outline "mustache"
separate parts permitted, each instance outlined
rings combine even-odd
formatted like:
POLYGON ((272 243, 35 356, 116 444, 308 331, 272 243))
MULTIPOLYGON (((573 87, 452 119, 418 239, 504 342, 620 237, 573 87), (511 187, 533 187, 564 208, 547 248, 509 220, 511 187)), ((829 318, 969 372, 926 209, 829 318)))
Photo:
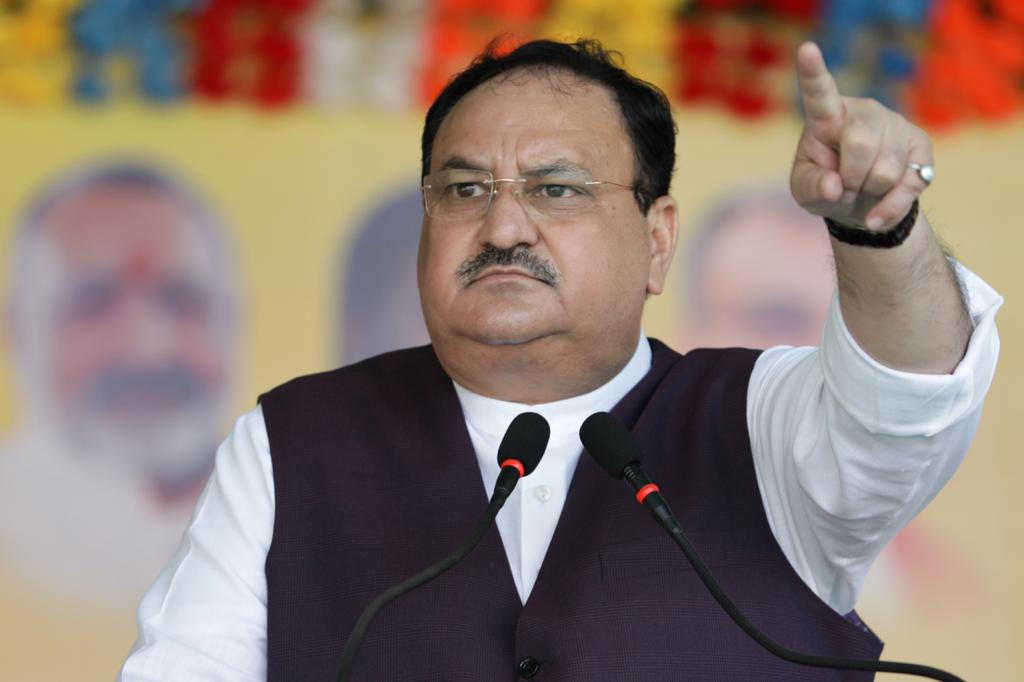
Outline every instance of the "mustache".
POLYGON ((115 368, 105 371, 88 385, 82 397, 85 404, 102 409, 126 400, 137 399, 141 397, 157 398, 175 404, 189 404, 206 398, 211 388, 195 372, 188 368, 177 364, 151 369, 135 369, 115 368))
POLYGON ((560 276, 557 269, 554 265, 530 251, 528 247, 520 246, 504 249, 488 244, 477 256, 464 262, 457 268, 456 275, 464 287, 472 283, 483 270, 492 266, 514 266, 522 268, 532 277, 547 284, 554 286, 558 283, 560 276))

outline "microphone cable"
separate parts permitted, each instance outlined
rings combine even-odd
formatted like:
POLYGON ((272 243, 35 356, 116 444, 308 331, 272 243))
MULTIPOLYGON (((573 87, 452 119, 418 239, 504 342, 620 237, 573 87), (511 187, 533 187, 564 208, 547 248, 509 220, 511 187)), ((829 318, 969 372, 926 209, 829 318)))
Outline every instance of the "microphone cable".
POLYGON ((520 479, 530 474, 537 466, 546 448, 550 435, 550 428, 547 422, 541 415, 531 412, 525 412, 516 416, 509 426, 498 449, 498 460, 501 470, 497 479, 494 492, 485 511, 465 541, 443 559, 379 594, 365 607, 350 634, 342 653, 339 672, 337 678, 338 682, 348 682, 361 642, 374 618, 383 607, 399 597, 445 573, 472 551, 492 525, 498 512, 502 507, 520 479))
POLYGON ((645 506, 681 549, 712 596, 722 608, 747 635, 778 658, 801 665, 826 668, 898 673, 929 678, 946 682, 965 682, 962 678, 937 668, 909 663, 823 656, 804 653, 780 645, 755 626, 723 590, 682 530, 656 485, 647 476, 640 465, 643 453, 633 436, 614 416, 606 412, 596 412, 586 419, 580 430, 580 437, 585 447, 602 469, 613 478, 625 480, 636 492, 637 502, 645 506))

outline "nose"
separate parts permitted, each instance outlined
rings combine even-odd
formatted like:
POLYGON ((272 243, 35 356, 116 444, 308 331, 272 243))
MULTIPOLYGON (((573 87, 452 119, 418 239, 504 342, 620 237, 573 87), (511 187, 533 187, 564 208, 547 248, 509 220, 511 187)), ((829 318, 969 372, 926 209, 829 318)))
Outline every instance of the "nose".
POLYGON ((489 244, 497 248, 507 249, 522 245, 529 246, 535 245, 539 239, 539 233, 535 221, 522 200, 520 182, 496 180, 495 185, 495 193, 482 227, 480 238, 483 245, 489 244))
POLYGON ((126 296, 121 314, 120 324, 122 359, 137 365, 147 365, 161 362, 170 354, 173 346, 174 332, 169 320, 154 305, 149 291, 129 291, 126 296))

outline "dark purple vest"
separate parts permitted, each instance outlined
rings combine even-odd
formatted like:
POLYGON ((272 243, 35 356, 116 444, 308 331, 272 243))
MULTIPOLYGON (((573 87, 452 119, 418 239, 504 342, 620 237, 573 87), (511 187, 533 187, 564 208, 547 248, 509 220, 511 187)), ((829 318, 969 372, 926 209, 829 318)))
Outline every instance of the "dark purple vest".
MULTIPOLYGON (((535 667, 534 679, 546 681, 783 680, 871 680, 873 675, 803 668, 773 658, 735 626, 711 598, 679 550, 635 501, 624 483, 610 479, 584 453, 534 589, 525 606, 520 603, 497 528, 492 528, 474 552, 448 573, 386 607, 367 632, 351 679, 365 681, 513 682, 535 667), (530 656, 540 665, 519 665, 530 656)), ((266 562, 268 589, 268 680, 281 682, 335 680, 341 650, 361 610, 379 592, 440 559, 464 539, 486 506, 485 490, 455 391, 430 346, 387 354, 332 372, 296 379, 261 397, 270 440, 276 499, 273 539, 266 562)), ((836 614, 804 585, 777 546, 766 519, 756 481, 745 417, 747 384, 757 352, 742 350, 700 350, 681 356, 654 340, 652 370, 613 410, 634 431, 646 452, 645 468, 659 484, 685 530, 728 593, 758 626, 787 647, 821 654, 878 659, 883 644, 866 628, 836 614)))

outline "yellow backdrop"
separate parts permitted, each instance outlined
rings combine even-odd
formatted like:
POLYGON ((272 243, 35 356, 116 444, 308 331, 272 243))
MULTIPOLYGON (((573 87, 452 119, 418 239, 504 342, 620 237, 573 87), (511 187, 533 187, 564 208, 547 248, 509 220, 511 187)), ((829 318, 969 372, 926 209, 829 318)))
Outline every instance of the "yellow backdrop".
MULTIPOLYGON (((142 154, 169 165, 200 185, 221 211, 237 245, 245 302, 240 359, 242 369, 233 412, 249 410, 259 393, 291 377, 331 366, 338 254, 346 249, 355 227, 383 194, 418 182, 419 116, 370 113, 331 114, 299 110, 275 117, 237 108, 211 109, 192 105, 169 112, 125 105, 101 111, 49 110, 30 113, 0 110, 0 261, 6 269, 14 218, 24 198, 55 172, 85 159, 117 153, 142 154)), ((1024 628, 1018 615, 1024 611, 1024 495, 1015 487, 1024 483, 1024 462, 1016 450, 1024 414, 1012 389, 1024 376, 1019 348, 1024 339, 1024 320, 1016 304, 1024 295, 1020 165, 1024 152, 1024 124, 1000 129, 968 129, 936 141, 937 180, 922 202, 937 229, 965 263, 988 280, 1009 301, 998 318, 1004 350, 974 448, 956 477, 919 520, 954 546, 973 555, 981 586, 966 604, 947 598, 958 586, 939 584, 926 605, 895 603, 870 578, 861 613, 887 643, 886 657, 939 665, 972 680, 1010 680, 1024 677, 1024 628)), ((111 680, 135 637, 132 612, 101 616, 24 592, 0 575, 0 680, 111 680)), ((712 112, 684 111, 679 114, 678 170, 673 192, 682 207, 684 231, 707 205, 733 186, 763 181, 784 183, 799 131, 799 121, 787 116, 752 124, 735 122, 712 112)), ((646 332, 671 342, 679 338, 683 298, 672 293, 649 303, 646 332)), ((0 433, 16 428, 23 413, 7 353, 0 357, 0 433)))

